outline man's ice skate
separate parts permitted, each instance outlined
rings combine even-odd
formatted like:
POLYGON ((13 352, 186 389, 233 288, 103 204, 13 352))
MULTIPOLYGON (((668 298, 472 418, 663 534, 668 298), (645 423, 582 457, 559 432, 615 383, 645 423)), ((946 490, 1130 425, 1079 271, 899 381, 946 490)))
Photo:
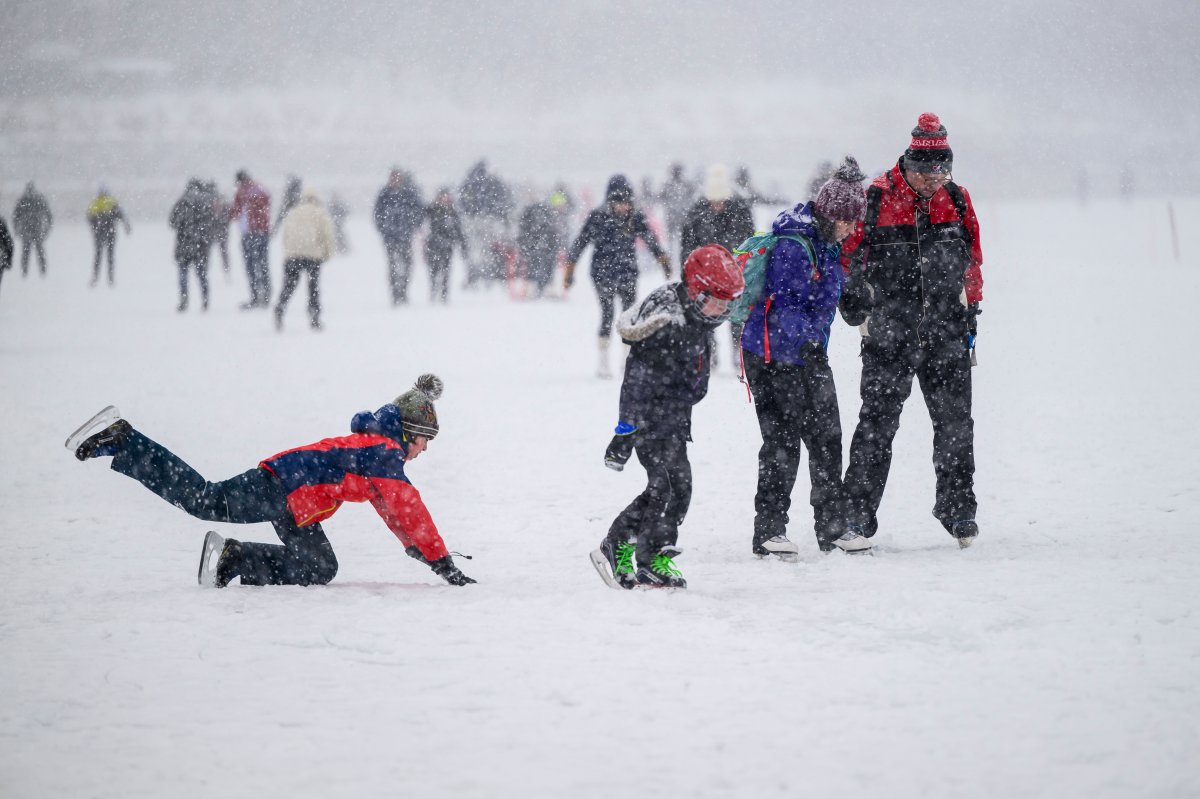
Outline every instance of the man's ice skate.
POLYGON ((799 547, 785 536, 781 534, 753 544, 753 553, 760 558, 765 558, 774 554, 784 560, 795 560, 799 554, 799 547))
POLYGON ((956 522, 951 526, 950 531, 951 535, 956 538, 961 549, 965 549, 971 546, 974 542, 979 532, 979 528, 977 522, 973 519, 969 519, 956 522))
POLYGON ((607 537, 598 549, 592 551, 588 557, 605 583, 615 589, 632 589, 637 583, 633 563, 635 548, 631 542, 623 541, 615 545, 607 537))
POLYGON ((870 554, 872 549, 869 539, 860 534, 857 529, 852 527, 839 537, 827 543, 822 543, 821 548, 824 551, 840 550, 849 554, 870 554))
POLYGON ((640 566, 637 570, 636 575, 638 585, 647 588, 677 588, 682 589, 687 587, 686 581, 674 563, 673 558, 678 556, 681 551, 672 546, 666 546, 655 553, 649 566, 640 566))
POLYGON ((220 588, 226 587, 237 574, 238 556, 240 552, 240 542, 234 539, 225 539, 214 531, 207 531, 204 541, 198 573, 198 582, 200 586, 220 588))
POLYGON ((74 431, 65 441, 66 448, 74 452, 75 456, 82 461, 92 458, 115 455, 124 442, 125 438, 132 429, 128 422, 122 419, 116 406, 106 406, 74 431))

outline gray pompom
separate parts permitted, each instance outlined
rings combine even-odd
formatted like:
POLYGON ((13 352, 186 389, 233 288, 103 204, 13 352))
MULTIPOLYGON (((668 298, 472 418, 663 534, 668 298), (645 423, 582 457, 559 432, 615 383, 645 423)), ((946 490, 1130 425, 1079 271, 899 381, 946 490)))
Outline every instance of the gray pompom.
POLYGON ((425 394, 431 400, 437 400, 443 392, 444 384, 440 378, 431 373, 427 373, 420 376, 416 381, 415 388, 425 394))
POLYGON ((857 183, 865 179, 866 175, 862 171, 857 161, 853 156, 847 155, 842 163, 835 172, 833 177, 840 180, 857 183))

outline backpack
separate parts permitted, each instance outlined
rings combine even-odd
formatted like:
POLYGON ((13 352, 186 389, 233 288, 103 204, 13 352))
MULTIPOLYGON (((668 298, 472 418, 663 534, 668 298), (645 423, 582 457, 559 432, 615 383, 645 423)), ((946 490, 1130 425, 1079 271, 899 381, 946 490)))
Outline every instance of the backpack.
POLYGON ((765 273, 772 253, 780 240, 786 239, 798 242, 804 247, 812 264, 816 265, 816 257, 812 246, 806 237, 798 236, 780 236, 767 232, 753 235, 732 251, 735 259, 742 271, 745 287, 743 293, 733 302, 729 320, 734 324, 741 325, 745 323, 752 308, 762 300, 765 287, 765 273))

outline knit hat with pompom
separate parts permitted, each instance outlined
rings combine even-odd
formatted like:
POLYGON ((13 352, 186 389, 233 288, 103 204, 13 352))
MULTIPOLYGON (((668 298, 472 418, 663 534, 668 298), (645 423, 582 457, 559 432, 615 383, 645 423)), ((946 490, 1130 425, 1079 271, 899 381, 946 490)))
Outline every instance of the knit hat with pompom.
POLYGON ((936 114, 926 112, 920 115, 917 126, 913 129, 911 142, 903 157, 904 168, 917 172, 942 174, 951 172, 953 163, 953 154, 948 142, 948 132, 936 114))
POLYGON ((392 404, 399 408, 404 430, 409 436, 423 436, 432 440, 440 430, 433 401, 441 397, 444 385, 442 380, 435 375, 427 373, 420 376, 412 389, 396 397, 392 404))
POLYGON ((866 206, 865 192, 861 184, 866 177, 855 158, 848 155, 829 180, 822 185, 814 201, 814 209, 817 214, 833 221, 859 221, 864 218, 866 206))

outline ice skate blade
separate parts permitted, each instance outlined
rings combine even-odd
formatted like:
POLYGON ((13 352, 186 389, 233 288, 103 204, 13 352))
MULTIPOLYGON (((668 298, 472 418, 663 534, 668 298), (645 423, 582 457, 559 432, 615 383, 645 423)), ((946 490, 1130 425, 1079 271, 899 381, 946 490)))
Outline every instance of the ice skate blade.
POLYGON ((763 552, 761 553, 754 553, 757 559, 761 560, 774 559, 789 563, 794 563, 799 561, 799 553, 771 552, 763 552))
POLYGON ((93 434, 111 425, 121 418, 118 409, 110 404, 101 410, 85 422, 70 435, 65 442, 65 448, 73 452, 88 438, 93 434))
POLYGON ((217 567, 225 541, 223 537, 214 531, 207 531, 204 541, 197 579, 199 586, 215 588, 217 580, 217 567))
POLYGON ((622 584, 615 576, 612 572, 608 561, 601 550, 598 548, 589 553, 589 559, 601 578, 608 587, 618 590, 626 590, 632 586, 622 584))

